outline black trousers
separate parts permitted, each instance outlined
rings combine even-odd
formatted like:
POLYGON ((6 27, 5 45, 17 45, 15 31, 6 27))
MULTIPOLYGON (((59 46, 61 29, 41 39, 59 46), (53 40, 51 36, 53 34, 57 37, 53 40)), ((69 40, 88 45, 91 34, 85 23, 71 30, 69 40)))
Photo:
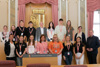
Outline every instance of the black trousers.
POLYGON ((89 59, 89 64, 97 64, 97 54, 87 53, 88 61, 89 59))
POLYGON ((6 60, 12 60, 16 61, 16 57, 6 57, 6 60))

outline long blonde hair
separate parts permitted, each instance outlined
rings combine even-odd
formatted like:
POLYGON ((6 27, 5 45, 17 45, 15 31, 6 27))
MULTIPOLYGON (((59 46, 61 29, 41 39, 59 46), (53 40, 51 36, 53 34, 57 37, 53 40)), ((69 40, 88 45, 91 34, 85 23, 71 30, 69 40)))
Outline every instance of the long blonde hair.
MULTIPOLYGON (((70 40, 70 37, 71 36, 67 36, 65 38, 65 42, 64 42, 66 46, 67 41, 66 43, 66 38, 69 37, 70 40)), ((70 45, 71 43, 71 39, 70 41, 69 39, 70 45)))

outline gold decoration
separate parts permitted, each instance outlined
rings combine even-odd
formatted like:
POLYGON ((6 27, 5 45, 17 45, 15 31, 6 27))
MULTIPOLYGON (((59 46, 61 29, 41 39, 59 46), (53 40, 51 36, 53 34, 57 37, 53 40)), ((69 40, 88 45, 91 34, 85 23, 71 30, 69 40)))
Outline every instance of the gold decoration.
POLYGON ((32 14, 33 13, 30 18, 30 19, 33 23, 33 25, 35 28, 40 27, 40 22, 44 22, 43 23, 45 27, 45 14, 44 16, 45 12, 44 10, 32 10, 32 14))

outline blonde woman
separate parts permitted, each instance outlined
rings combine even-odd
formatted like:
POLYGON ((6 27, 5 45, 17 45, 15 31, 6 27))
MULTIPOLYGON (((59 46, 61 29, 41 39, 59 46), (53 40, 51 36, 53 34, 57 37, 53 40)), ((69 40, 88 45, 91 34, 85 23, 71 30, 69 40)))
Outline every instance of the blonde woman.
POLYGON ((66 36, 65 38, 65 42, 63 44, 64 49, 63 50, 62 55, 63 53, 63 58, 65 61, 67 65, 71 65, 72 59, 73 48, 73 44, 71 43, 70 36, 66 36))
POLYGON ((1 42, 5 43, 6 42, 8 41, 9 37, 8 27, 9 26, 5 25, 3 27, 3 32, 0 32, 0 36, 1 42))
POLYGON ((57 55, 58 59, 58 65, 61 65, 62 55, 63 45, 62 44, 58 39, 58 37, 56 33, 55 35, 54 33, 52 42, 50 42, 48 47, 51 54, 57 54, 58 56, 57 55))

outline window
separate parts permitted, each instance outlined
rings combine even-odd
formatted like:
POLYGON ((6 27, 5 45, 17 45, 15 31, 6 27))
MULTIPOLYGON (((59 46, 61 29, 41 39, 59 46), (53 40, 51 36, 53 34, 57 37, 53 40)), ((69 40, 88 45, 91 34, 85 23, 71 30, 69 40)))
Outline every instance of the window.
POLYGON ((100 11, 94 11, 94 15, 93 24, 94 35, 98 37, 99 37, 100 40, 100 11))

